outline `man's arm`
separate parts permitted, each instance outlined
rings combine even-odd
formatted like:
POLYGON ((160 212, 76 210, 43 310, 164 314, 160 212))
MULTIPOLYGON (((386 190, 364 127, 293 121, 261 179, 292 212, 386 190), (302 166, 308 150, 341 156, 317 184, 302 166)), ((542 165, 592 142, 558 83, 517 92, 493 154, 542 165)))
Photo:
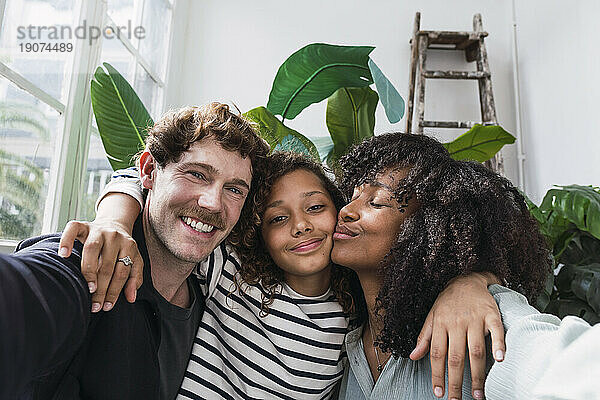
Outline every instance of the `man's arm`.
POLYGON ((56 366, 72 357, 85 336, 89 322, 90 297, 86 282, 80 271, 80 260, 81 244, 77 245, 69 258, 61 258, 57 252, 60 237, 51 235, 36 242, 29 240, 17 253, 9 255, 0 255, 0 398, 15 398, 37 377, 52 370, 56 366))

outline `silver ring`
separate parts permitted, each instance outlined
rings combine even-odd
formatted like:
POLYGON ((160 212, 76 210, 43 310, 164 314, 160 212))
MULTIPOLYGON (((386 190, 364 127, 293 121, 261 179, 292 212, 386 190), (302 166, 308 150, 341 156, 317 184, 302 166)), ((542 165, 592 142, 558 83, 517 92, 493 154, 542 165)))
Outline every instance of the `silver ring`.
POLYGON ((133 262, 129 256, 126 256, 122 258, 118 258, 118 262, 122 262, 125 266, 129 267, 133 265, 133 262))

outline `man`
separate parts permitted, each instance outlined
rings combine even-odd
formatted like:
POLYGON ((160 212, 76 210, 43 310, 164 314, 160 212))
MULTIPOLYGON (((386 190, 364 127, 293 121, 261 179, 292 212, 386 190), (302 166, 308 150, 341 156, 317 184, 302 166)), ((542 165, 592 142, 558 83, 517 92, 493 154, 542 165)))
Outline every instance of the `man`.
MULTIPOLYGON (((157 122, 148 134, 146 149, 139 159, 141 179, 147 193, 143 214, 136 220, 133 235, 144 263, 144 282, 135 296, 137 284, 129 285, 128 299, 136 303, 118 302, 104 306, 113 312, 91 314, 90 288, 81 272, 81 244, 76 245, 70 257, 64 259, 58 255, 60 234, 47 235, 22 241, 15 254, 0 257, 0 398, 107 399, 173 399, 180 386, 204 305, 193 270, 197 263, 203 260, 226 238, 234 240, 245 232, 245 219, 239 215, 251 213, 244 201, 257 186, 254 177, 259 176, 268 148, 244 119, 232 113, 226 105, 213 103, 200 108, 188 107, 167 114, 157 122)), ((129 274, 129 268, 140 268, 142 260, 132 259, 126 254, 119 254, 119 266, 115 273, 129 274)))

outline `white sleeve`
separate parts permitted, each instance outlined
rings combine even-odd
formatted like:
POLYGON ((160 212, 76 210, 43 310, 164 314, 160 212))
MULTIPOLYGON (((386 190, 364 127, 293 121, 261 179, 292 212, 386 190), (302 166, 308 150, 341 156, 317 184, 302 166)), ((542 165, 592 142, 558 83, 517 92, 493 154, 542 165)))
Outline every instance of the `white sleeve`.
POLYGON ((131 168, 117 170, 112 174, 111 179, 100 193, 95 205, 96 212, 100 202, 108 193, 124 193, 134 198, 140 205, 140 210, 143 210, 144 204, 143 193, 137 167, 129 167, 131 168))
POLYGON ((597 398, 596 380, 600 375, 600 324, 593 328, 586 322, 580 318, 569 316, 561 320, 553 315, 540 313, 533 307, 528 304, 526 298, 518 293, 498 285, 492 285, 489 289, 498 304, 506 332, 506 354, 503 362, 495 362, 486 378, 485 393, 487 399, 586 399, 597 398))

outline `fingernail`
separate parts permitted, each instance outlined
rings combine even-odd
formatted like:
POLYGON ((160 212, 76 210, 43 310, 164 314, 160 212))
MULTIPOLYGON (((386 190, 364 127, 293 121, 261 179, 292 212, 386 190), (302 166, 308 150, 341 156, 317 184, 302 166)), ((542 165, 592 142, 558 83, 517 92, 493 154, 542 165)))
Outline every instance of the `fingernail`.
POLYGON ((103 308, 104 311, 108 311, 112 308, 113 304, 109 302, 105 302, 103 308))
POLYGON ((504 351, 502 350, 497 350, 495 353, 495 357, 496 361, 503 361, 504 357, 504 351))
POLYGON ((135 303, 137 296, 137 291, 138 290, 134 291, 133 300, 135 303))
POLYGON ((481 390, 474 390, 474 394, 473 392, 475 398, 478 399, 483 399, 483 391, 481 390))
POLYGON ((101 307, 100 303, 98 303, 94 302, 93 304, 92 302, 92 312, 95 313, 100 311, 101 307))
POLYGON ((454 397, 449 400, 457 400, 459 399, 454 397))
POLYGON ((88 282, 89 291, 90 293, 94 293, 96 290, 96 284, 93 282, 88 282))
POLYGON ((67 257, 67 255, 68 249, 65 247, 61 247, 58 252, 59 256, 63 257, 67 257))
POLYGON ((442 397, 443 395, 443 389, 441 387, 437 386, 434 389, 434 393, 436 397, 442 397))

